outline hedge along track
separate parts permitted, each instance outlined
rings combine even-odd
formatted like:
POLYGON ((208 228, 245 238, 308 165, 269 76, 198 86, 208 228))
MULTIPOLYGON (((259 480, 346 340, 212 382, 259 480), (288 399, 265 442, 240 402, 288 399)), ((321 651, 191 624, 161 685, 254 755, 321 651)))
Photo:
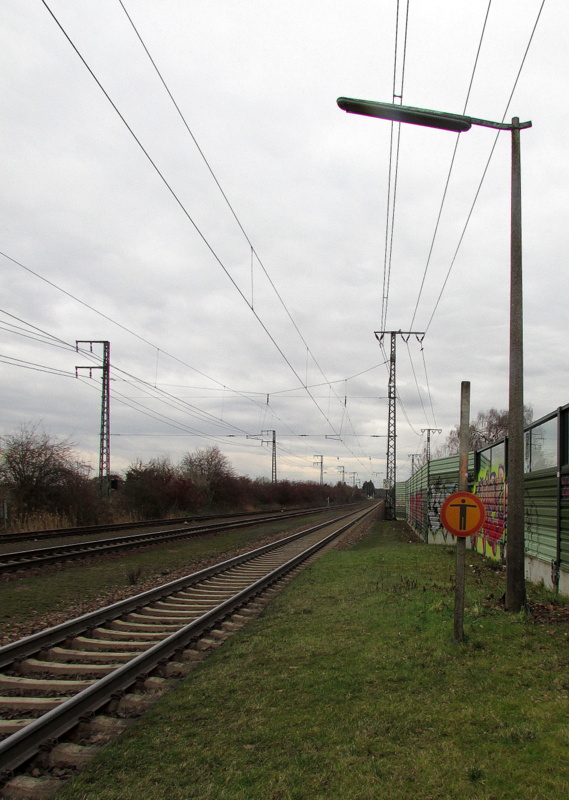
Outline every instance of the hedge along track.
POLYGON ((313 513, 317 514, 329 512, 329 508, 321 508, 310 512, 304 511, 282 512, 255 518, 191 527, 186 525, 166 530, 146 532, 111 538, 83 541, 72 544, 35 549, 28 549, 6 553, 0 553, 0 575, 39 568, 44 566, 93 557, 168 543, 169 542, 250 527, 263 525, 303 516, 313 513))
MULTIPOLYGON (((95 718, 103 728, 122 728, 121 718, 138 715, 155 700, 169 678, 186 674, 194 661, 253 613, 258 600, 332 541, 376 510, 375 504, 369 508, 343 515, 198 572, 0 648, 0 734, 7 737, 0 744, 0 770, 3 780, 10 779, 14 770, 24 768, 39 751, 53 748, 51 760, 45 753, 38 762, 45 768, 66 764, 66 757, 75 765, 91 757, 93 748, 69 745, 62 761, 54 742, 105 708, 115 719, 95 718), (70 758, 69 747, 76 754, 70 758)), ((18 776, 6 785, 2 793, 3 797, 25 797, 19 791, 18 782, 35 782, 28 776, 18 776)))

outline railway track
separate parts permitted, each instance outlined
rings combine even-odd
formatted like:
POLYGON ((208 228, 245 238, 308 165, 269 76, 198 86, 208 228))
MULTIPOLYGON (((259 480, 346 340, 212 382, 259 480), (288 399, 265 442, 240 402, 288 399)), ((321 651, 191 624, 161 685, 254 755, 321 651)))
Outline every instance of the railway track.
MULTIPOLYGON (((187 515, 183 517, 166 519, 146 520, 134 522, 60 528, 12 533, 0 532, 0 544, 33 541, 41 541, 47 539, 60 539, 92 534, 100 534, 145 528, 155 528, 194 523, 198 524, 214 520, 227 520, 239 518, 248 518, 252 519, 269 515, 278 511, 272 511, 234 512, 225 514, 193 515, 187 515)), ((307 514, 323 512, 330 509, 329 505, 324 507, 314 507, 298 508, 294 510, 307 514)), ((349 507, 343 505, 335 508, 349 507)))
POLYGON ((262 516, 206 525, 191 527, 187 524, 177 527, 164 530, 145 532, 104 539, 87 540, 73 543, 40 548, 31 548, 0 554, 0 575, 20 571, 96 556, 163 544, 168 542, 232 530, 262 525, 303 516, 309 513, 319 513, 330 512, 329 508, 322 508, 309 512, 305 511, 283 512, 262 516))
MULTIPOLYGON (((48 776, 53 768, 66 762, 60 751, 74 747, 75 765, 90 757, 89 741, 100 742, 106 731, 120 729, 126 717, 140 715, 171 682, 170 678, 185 675, 195 660, 242 624, 259 598, 276 587, 316 553, 377 509, 377 505, 348 513, 206 569, 0 648, 0 737, 0 775, 4 782, 33 759, 48 776), (91 720, 81 738, 82 744, 55 744, 60 738, 91 720)), ((29 775, 9 780, 4 792, 19 780, 33 780, 29 775)))

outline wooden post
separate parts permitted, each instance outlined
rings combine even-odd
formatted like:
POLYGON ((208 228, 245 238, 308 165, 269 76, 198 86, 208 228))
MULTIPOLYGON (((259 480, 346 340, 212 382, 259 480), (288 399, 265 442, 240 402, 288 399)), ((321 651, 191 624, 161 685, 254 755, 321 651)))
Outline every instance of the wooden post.
MULTIPOLYGON (((459 438, 459 491, 468 491, 468 463, 469 441, 470 395, 470 382, 462 381, 461 387, 460 427, 459 438)), ((460 535, 457 539, 456 581, 454 619, 454 642, 459 643, 463 641, 464 637, 463 623, 464 619, 465 576, 466 546, 466 537, 460 535)))

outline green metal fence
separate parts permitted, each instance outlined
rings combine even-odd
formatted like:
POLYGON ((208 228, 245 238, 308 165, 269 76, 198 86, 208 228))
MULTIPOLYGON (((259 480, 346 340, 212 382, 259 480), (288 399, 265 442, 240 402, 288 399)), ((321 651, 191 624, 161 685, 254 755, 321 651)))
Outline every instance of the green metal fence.
MULTIPOLYGON (((525 428, 525 535, 526 575, 531 581, 540 581, 564 594, 569 594, 569 404, 531 424, 525 428)), ((447 496, 458 489, 459 456, 431 460, 420 468, 407 481, 396 484, 396 511, 398 518, 406 519, 416 532, 428 542, 438 544, 454 542, 454 537, 443 529, 439 517, 440 508, 447 496)), ((470 453, 468 459, 469 489, 479 496, 485 506, 486 520, 484 528, 471 539, 471 546, 491 558, 505 560, 507 544, 507 468, 508 438, 493 443, 482 450, 470 453)))

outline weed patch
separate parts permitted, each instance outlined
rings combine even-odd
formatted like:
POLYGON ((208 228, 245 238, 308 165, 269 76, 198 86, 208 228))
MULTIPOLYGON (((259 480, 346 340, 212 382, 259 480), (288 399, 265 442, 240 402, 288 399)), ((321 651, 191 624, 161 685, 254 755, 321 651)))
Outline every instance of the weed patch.
POLYGON ((127 576, 127 580, 129 585, 134 585, 138 584, 141 578, 142 574, 142 567, 138 566, 132 568, 128 570, 127 576))

